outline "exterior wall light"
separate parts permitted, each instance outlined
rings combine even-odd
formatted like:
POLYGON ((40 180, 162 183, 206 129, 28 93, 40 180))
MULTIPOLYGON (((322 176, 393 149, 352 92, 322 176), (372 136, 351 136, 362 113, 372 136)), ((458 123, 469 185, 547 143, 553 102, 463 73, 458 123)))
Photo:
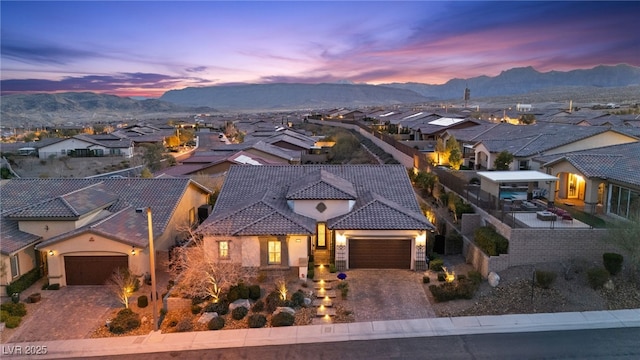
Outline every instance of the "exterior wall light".
POLYGON ((48 254, 50 255, 48 256, 53 256, 54 255, 54 251, 53 250, 49 250, 48 254))

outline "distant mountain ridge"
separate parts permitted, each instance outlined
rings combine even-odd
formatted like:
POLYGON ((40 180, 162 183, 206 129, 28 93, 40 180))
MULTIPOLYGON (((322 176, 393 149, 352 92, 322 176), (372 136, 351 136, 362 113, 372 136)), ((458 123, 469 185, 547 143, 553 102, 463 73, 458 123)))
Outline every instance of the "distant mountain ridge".
POLYGON ((622 87, 634 85, 640 85, 640 68, 624 64, 612 66, 601 65, 590 69, 582 69, 563 72, 559 71, 539 72, 530 66, 507 70, 494 77, 482 76, 466 79, 453 79, 442 85, 433 85, 418 83, 398 83, 380 84, 385 86, 411 90, 426 97, 442 100, 461 99, 466 87, 470 89, 472 98, 519 95, 547 88, 572 86, 581 87, 622 87))
POLYGON ((251 84, 189 88, 178 90, 171 90, 160 96, 161 100, 185 106, 208 106, 223 110, 228 109, 236 109, 245 110, 250 109, 267 110, 290 109, 317 109, 339 107, 357 107, 377 105, 388 105, 423 102, 426 98, 410 90, 373 85, 335 84, 326 83, 318 84, 284 83, 276 83, 274 84, 251 84))

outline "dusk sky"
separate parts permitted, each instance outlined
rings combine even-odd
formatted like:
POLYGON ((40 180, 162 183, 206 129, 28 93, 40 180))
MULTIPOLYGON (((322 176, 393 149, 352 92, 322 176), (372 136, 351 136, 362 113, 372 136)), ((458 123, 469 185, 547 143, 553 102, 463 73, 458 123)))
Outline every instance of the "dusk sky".
POLYGON ((531 66, 539 71, 566 70, 624 63, 640 67, 640 2, 514 2, 453 1, 373 2, 233 1, 170 2, 160 1, 117 2, 16 2, 1 0, 1 90, 3 94, 30 92, 91 91, 126 96, 158 96, 170 89, 238 83, 265 83, 282 82, 319 83, 346 80, 359 83, 415 82, 441 84, 453 78, 468 78, 482 75, 495 76, 509 68, 531 66))

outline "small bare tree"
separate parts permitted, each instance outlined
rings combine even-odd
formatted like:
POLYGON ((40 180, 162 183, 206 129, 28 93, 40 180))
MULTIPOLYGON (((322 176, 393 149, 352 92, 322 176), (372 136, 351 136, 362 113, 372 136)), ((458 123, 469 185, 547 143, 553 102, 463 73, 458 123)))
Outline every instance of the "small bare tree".
MULTIPOLYGON (((209 234, 197 233, 187 228, 191 240, 185 245, 174 250, 169 266, 172 275, 177 281, 177 288, 184 296, 194 298, 198 297, 202 298, 211 297, 213 302, 219 302, 222 292, 242 279, 247 279, 255 275, 254 269, 242 267, 240 263, 225 259, 221 261, 216 256, 215 249, 208 247, 204 239, 209 234)), ((231 247, 228 251, 235 251, 231 247)))
POLYGON ((129 308, 129 298, 136 289, 137 283, 137 278, 129 269, 120 267, 116 269, 108 281, 108 284, 111 289, 118 298, 121 303, 126 307, 124 308, 129 308))

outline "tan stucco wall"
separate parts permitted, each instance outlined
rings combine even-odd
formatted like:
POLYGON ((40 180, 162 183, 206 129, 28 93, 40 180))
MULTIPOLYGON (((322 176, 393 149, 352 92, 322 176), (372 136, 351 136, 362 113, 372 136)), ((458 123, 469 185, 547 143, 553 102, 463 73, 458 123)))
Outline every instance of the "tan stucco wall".
MULTIPOLYGON (((18 257, 19 269, 19 273, 17 277, 13 278, 12 279, 11 272, 10 256, 4 255, 0 255, 0 262, 3 266, 5 273, 0 278, 0 285, 3 286, 9 284, 36 267, 36 258, 38 255, 33 246, 31 246, 22 250, 16 254, 18 257)), ((0 293, 5 295, 4 290, 0 293)))
POLYGON ((349 212, 355 202, 351 200, 295 200, 290 203, 293 203, 293 211, 297 213, 317 220, 318 221, 325 221, 331 218, 345 214, 349 212), (327 207, 325 211, 319 212, 315 207, 322 202, 327 207))
POLYGON ((301 235, 292 235, 287 237, 287 241, 289 252, 289 266, 299 266, 299 258, 307 258, 308 254, 308 237, 301 235))
POLYGON ((102 218, 110 215, 111 213, 105 210, 101 210, 90 214, 89 214, 76 221, 65 221, 39 220, 19 221, 18 224, 21 231, 40 236, 45 240, 76 229, 102 218))
POLYGON ((194 207, 196 220, 197 222, 197 215, 198 207, 207 203, 208 195, 203 193, 197 186, 190 184, 177 206, 172 218, 169 222, 165 232, 162 236, 157 236, 160 234, 153 234, 156 238, 155 243, 155 251, 168 251, 169 248, 174 245, 176 240, 182 240, 188 237, 188 234, 186 230, 189 223, 189 211, 194 207))
POLYGON ((582 140, 576 141, 566 145, 551 149, 545 153, 545 155, 563 153, 582 150, 598 148, 606 146, 636 142, 637 140, 626 135, 620 134, 612 131, 608 131, 582 140))
POLYGON ((54 284, 58 283, 62 286, 66 286, 66 277, 64 263, 64 256, 92 256, 125 255, 129 256, 129 266, 131 270, 140 275, 149 272, 150 267, 148 250, 144 251, 135 247, 136 255, 131 255, 132 246, 97 235, 93 234, 83 234, 76 237, 63 241, 42 249, 42 251, 46 251, 53 250, 53 256, 48 256, 49 283, 54 284))

